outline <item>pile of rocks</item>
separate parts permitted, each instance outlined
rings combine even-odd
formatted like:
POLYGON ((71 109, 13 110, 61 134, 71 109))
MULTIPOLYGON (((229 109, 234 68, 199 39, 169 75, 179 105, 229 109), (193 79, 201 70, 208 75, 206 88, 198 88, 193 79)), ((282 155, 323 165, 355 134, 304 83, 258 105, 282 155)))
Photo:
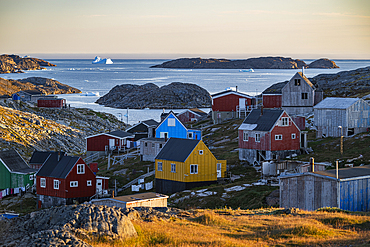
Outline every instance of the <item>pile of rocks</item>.
POLYGON ((97 100, 96 103, 107 106, 117 108, 144 109, 142 108, 162 109, 160 108, 174 109, 211 107, 212 101, 209 93, 204 89, 194 84, 188 83, 172 82, 174 83, 160 87, 152 83, 150 83, 143 85, 139 85, 125 84, 116 86, 107 94, 97 100))
POLYGON ((92 236, 103 236, 108 239, 122 239, 137 236, 136 230, 128 217, 123 213, 121 209, 95 205, 91 204, 84 204, 80 205, 74 205, 57 207, 40 211, 33 212, 24 216, 17 217, 9 220, 2 220, 0 223, 0 246, 91 246, 84 241, 86 241, 92 236))

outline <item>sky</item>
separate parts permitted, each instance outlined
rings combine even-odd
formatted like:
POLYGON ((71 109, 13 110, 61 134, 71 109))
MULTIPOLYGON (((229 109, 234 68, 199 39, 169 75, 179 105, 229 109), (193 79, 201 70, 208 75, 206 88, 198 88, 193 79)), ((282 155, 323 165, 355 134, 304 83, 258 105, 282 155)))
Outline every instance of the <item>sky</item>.
POLYGON ((176 58, 180 57, 227 58, 238 59, 261 56, 280 56, 296 58, 316 59, 324 57, 332 59, 370 59, 370 0, 159 0, 0 0, 0 54, 10 54, 27 55, 38 54, 46 58, 70 57, 90 58, 96 55, 114 58, 176 58))

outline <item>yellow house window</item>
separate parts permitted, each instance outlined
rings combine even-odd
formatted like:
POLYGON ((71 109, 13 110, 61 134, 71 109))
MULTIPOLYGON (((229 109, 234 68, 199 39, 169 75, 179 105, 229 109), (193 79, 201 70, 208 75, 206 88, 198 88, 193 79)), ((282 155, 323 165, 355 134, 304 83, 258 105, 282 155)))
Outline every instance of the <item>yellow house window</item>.
POLYGON ((190 174, 198 174, 198 165, 195 164, 191 164, 190 167, 190 174))
POLYGON ((171 172, 176 173, 176 164, 171 164, 171 172))
POLYGON ((158 171, 162 171, 162 162, 158 162, 157 165, 157 169, 158 171))
POLYGON ((199 155, 203 155, 203 150, 199 150, 199 155))

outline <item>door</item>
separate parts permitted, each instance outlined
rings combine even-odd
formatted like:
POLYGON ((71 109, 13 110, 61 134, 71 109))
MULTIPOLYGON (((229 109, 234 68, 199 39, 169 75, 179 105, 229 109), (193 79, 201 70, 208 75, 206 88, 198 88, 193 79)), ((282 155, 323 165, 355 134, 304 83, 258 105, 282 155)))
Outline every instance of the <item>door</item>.
POLYGON ((96 182, 96 190, 97 194, 102 194, 102 179, 97 179, 96 182))
POLYGON ((109 139, 109 147, 110 149, 114 149, 115 145, 115 139, 109 139))
POLYGON ((222 173, 221 169, 222 165, 221 163, 217 163, 217 178, 221 178, 222 177, 222 173))
POLYGON ((246 107, 246 99, 244 98, 239 98, 239 108, 240 110, 244 110, 246 107))
POLYGON ((167 139, 168 137, 168 132, 160 132, 160 138, 164 138, 167 139))

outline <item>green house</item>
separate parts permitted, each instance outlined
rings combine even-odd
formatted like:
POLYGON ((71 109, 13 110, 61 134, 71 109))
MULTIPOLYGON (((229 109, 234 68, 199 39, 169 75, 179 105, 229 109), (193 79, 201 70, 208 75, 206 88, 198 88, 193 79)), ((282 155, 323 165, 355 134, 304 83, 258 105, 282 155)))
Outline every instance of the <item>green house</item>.
POLYGON ((26 189, 33 185, 34 183, 35 174, 38 170, 30 168, 20 155, 14 150, 6 150, 4 151, 0 151, 0 190, 9 189, 25 188, 26 189))

